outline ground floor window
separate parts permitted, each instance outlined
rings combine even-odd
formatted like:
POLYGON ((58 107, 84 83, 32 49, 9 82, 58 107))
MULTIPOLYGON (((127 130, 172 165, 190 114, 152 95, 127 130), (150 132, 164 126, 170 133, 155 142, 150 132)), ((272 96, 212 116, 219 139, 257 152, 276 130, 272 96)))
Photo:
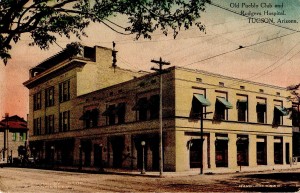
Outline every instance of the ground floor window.
POLYGON ((200 151, 202 147, 201 140, 202 139, 193 139, 189 141, 190 155, 190 168, 200 168, 201 164, 201 155, 200 151))
POLYGON ((238 166, 248 166, 249 164, 249 141, 248 136, 238 136, 236 146, 237 144, 237 162, 238 166))
POLYGON ((274 163, 277 164, 283 164, 283 147, 282 138, 274 138, 274 163))
POLYGON ((267 158, 266 143, 266 139, 263 137, 259 137, 261 138, 257 138, 257 145, 256 143, 257 149, 257 164, 260 165, 266 165, 267 163, 267 158))
POLYGON ((216 139, 215 146, 216 154, 215 152, 216 158, 216 167, 228 167, 228 137, 226 136, 217 136, 216 139))

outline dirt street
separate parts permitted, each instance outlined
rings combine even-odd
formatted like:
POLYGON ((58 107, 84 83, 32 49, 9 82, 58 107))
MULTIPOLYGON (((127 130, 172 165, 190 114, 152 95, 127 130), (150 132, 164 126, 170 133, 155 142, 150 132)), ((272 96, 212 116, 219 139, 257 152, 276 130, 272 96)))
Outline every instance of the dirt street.
POLYGON ((300 186, 300 170, 295 171, 284 171, 257 173, 245 173, 225 174, 205 175, 179 176, 173 175, 162 178, 130 175, 106 174, 94 174, 71 172, 17 168, 0 168, 0 191, 3 192, 179 192, 212 192, 261 191, 292 192, 297 191, 300 186))

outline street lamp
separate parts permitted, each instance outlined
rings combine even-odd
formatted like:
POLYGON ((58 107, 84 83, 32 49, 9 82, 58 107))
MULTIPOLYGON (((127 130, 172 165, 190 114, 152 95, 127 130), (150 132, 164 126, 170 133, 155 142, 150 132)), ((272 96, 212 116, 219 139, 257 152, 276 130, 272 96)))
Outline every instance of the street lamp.
POLYGON ((34 147, 32 148, 33 154, 33 159, 35 163, 35 156, 36 158, 35 152, 36 148, 34 147))
POLYGON ((49 147, 51 148, 52 158, 52 168, 54 165, 54 146, 49 147))
POLYGON ((100 167, 99 171, 102 172, 104 171, 103 166, 103 161, 102 157, 103 149, 103 145, 101 144, 99 145, 100 149, 100 167))
POLYGON ((201 109, 200 116, 200 141, 201 145, 200 152, 200 174, 203 174, 203 145, 204 139, 203 136, 204 138, 203 134, 204 136, 203 131, 203 115, 206 114, 210 114, 213 112, 205 112, 204 114, 203 110, 203 106, 199 109, 201 109))
POLYGON ((80 143, 79 148, 79 170, 83 169, 82 168, 82 147, 80 143))
POLYGON ((141 141, 142 151, 142 167, 141 174, 145 174, 145 161, 144 157, 145 151, 144 153, 145 143, 146 145, 145 141, 141 141))

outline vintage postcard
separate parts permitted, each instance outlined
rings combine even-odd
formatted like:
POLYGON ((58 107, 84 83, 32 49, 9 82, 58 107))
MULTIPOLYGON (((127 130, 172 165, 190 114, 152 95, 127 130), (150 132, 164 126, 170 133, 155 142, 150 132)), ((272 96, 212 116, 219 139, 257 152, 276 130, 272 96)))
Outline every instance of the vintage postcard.
POLYGON ((0 147, 1 151, 0 192, 197 192, 258 191, 299 192, 300 162, 300 117, 298 89, 300 85, 300 23, 300 0, 189 0, 135 1, 120 0, 112 1, 59 0, 55 1, 40 0, 24 1, 0 0, 0 57, 3 64, 0 68, 1 85, 0 104, 1 121, 0 147))

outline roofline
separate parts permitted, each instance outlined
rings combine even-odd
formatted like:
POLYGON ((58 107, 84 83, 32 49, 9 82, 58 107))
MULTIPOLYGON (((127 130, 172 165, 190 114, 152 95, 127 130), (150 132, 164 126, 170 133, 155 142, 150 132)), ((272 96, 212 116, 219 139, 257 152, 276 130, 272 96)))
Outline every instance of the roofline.
POLYGON ((183 70, 193 72, 195 72, 199 74, 203 74, 212 76, 222 78, 234 80, 236 80, 242 83, 248 83, 261 86, 268 87, 276 89, 285 90, 287 90, 286 87, 283 87, 275 85, 268 84, 262 83, 257 82, 243 79, 232 77, 210 72, 202 70, 192 69, 187 68, 178 66, 174 66, 169 68, 174 68, 179 70, 183 70))

